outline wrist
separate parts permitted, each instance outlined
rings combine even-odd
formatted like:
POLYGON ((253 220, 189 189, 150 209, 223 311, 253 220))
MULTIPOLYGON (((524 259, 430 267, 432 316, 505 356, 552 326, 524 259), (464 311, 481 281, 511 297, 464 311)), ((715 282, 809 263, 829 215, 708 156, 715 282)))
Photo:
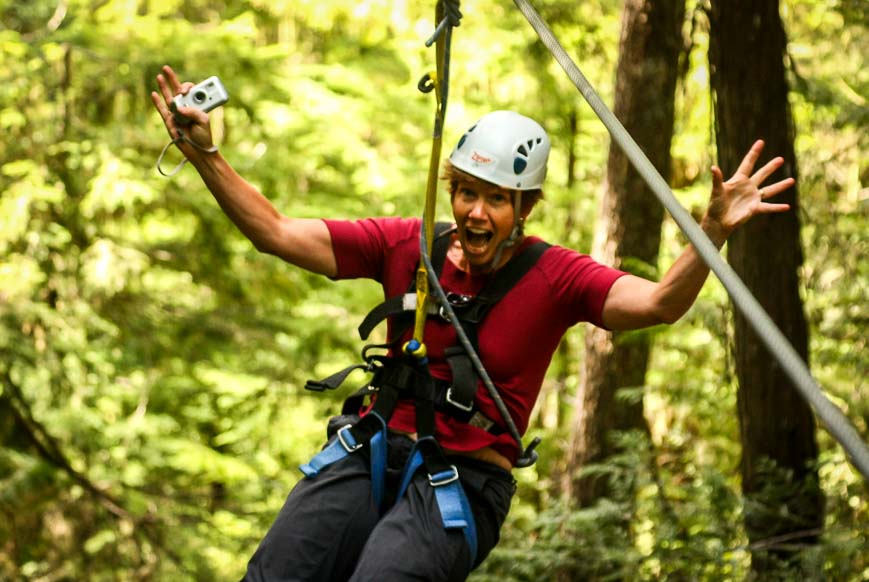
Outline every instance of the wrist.
POLYGON ((704 232, 716 246, 719 250, 723 247, 728 238, 731 233, 731 231, 723 226, 720 222, 711 218, 706 213, 700 223, 700 227, 704 232))

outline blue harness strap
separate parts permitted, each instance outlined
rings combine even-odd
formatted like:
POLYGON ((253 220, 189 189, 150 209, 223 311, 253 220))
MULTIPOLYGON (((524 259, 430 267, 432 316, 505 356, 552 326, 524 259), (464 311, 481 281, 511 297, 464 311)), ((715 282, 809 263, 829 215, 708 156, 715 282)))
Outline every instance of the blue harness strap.
MULTIPOLYGON (((443 523, 445 529, 461 529, 469 549, 470 555, 471 569, 476 559, 478 545, 475 521, 469 502, 459 479, 458 469, 453 465, 446 470, 433 474, 428 475, 429 484, 433 487, 443 523)), ((398 500, 404 495, 413 477, 417 471, 424 463, 424 458, 422 453, 417 447, 419 440, 414 447, 405 467, 401 484, 397 497, 398 500)))
MULTIPOLYGON (((322 469, 338 461, 359 450, 364 443, 357 442, 351 431, 353 425, 348 424, 338 430, 335 439, 307 463, 298 467, 307 479, 316 477, 322 469)), ((386 423, 382 417, 372 410, 367 416, 372 416, 379 422, 380 426, 373 436, 368 440, 370 453, 370 467, 372 494, 376 507, 382 511, 383 496, 385 484, 387 450, 386 433, 386 423)))

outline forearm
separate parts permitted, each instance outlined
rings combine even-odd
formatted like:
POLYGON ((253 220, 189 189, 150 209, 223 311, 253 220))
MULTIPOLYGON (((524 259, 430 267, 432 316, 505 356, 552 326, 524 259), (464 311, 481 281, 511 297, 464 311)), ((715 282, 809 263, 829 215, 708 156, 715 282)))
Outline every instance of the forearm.
POLYGON ((312 219, 289 218, 279 213, 272 203, 251 184, 241 177, 219 153, 205 154, 200 152, 186 151, 189 159, 224 212, 259 251, 277 256, 290 263, 313 272, 332 277, 337 274, 337 266, 328 229, 322 220, 312 219))
MULTIPOLYGON (((602 317, 605 325, 611 329, 628 330, 660 323, 673 323, 684 315, 695 301, 709 274, 709 268, 692 245, 686 248, 658 283, 634 276, 625 276, 614 283, 604 303, 602 317)), ((731 233, 755 215, 789 211, 789 205, 764 202, 770 198, 794 185, 793 178, 787 178, 761 188, 757 187, 784 163, 783 158, 775 158, 754 172, 754 166, 763 148, 763 141, 757 140, 732 177, 726 183, 719 167, 712 166, 713 187, 709 205, 700 226, 719 250, 731 233)))
MULTIPOLYGON (((658 318, 662 323, 673 323, 683 316, 694 303, 709 275, 709 268, 693 244, 689 244, 666 272, 655 289, 653 301, 658 318)), ((729 234, 725 229, 705 216, 700 225, 702 229, 719 250, 724 244, 729 234)))
POLYGON ((278 241, 274 239, 279 231, 278 226, 282 217, 269 200, 262 195, 255 187, 241 177, 219 153, 209 154, 198 152, 186 152, 190 162, 197 170, 206 186, 210 191, 224 212, 243 234, 262 252, 275 253, 278 241))
POLYGON ((212 139, 208 116, 204 111, 191 107, 182 107, 177 110, 191 122, 184 127, 184 139, 178 139, 181 130, 170 107, 176 95, 182 94, 193 86, 189 83, 182 84, 170 66, 163 66, 163 73, 157 76, 158 92, 151 92, 151 99, 160 115, 173 141, 198 172, 224 212, 258 250, 277 256, 288 262, 314 272, 330 276, 337 275, 337 264, 328 227, 323 220, 290 218, 283 216, 259 190, 242 178, 212 146, 212 139))

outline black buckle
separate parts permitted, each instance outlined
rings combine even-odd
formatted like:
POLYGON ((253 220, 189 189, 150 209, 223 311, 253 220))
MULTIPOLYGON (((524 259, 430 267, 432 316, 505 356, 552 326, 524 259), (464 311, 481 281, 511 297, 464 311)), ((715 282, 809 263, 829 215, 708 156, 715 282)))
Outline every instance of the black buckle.
POLYGON ((473 409, 474 405, 473 398, 469 404, 465 404, 453 399, 452 394, 452 385, 447 390, 445 395, 445 399, 448 403, 465 412, 469 412, 473 409))
MULTIPOLYGON (((446 294, 447 302, 455 309, 461 310, 471 304, 475 298, 474 296, 461 294, 452 292, 446 294)), ((450 320, 447 313, 445 310, 443 305, 441 305, 438 310, 438 315, 448 323, 450 320)))

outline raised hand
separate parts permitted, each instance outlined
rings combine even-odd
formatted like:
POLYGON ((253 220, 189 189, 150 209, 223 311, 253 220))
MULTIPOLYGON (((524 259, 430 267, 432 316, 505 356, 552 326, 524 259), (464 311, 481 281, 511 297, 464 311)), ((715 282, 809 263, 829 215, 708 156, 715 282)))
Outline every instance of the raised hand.
POLYGON ((784 162, 783 157, 776 157, 754 172, 754 167, 764 147, 764 141, 758 140, 753 145, 732 177, 725 181, 719 167, 713 166, 711 170, 713 181, 711 198, 704 221, 704 226, 708 233, 721 244, 737 228, 758 214, 779 213, 789 210, 789 204, 765 202, 770 198, 793 186, 795 180, 789 177, 766 186, 760 187, 784 162))
POLYGON ((195 84, 191 82, 180 82, 174 70, 170 66, 164 65, 162 74, 158 74, 156 78, 160 93, 152 91, 151 98, 165 125, 170 135, 184 155, 189 158, 198 151, 207 153, 213 150, 213 141, 208 114, 198 109, 190 107, 181 107, 177 111, 190 120, 189 124, 183 125, 177 121, 171 110, 171 105, 175 96, 179 94, 186 94, 195 84), (193 141, 192 145, 185 140, 193 141), (182 139, 182 132, 185 139, 182 139))

